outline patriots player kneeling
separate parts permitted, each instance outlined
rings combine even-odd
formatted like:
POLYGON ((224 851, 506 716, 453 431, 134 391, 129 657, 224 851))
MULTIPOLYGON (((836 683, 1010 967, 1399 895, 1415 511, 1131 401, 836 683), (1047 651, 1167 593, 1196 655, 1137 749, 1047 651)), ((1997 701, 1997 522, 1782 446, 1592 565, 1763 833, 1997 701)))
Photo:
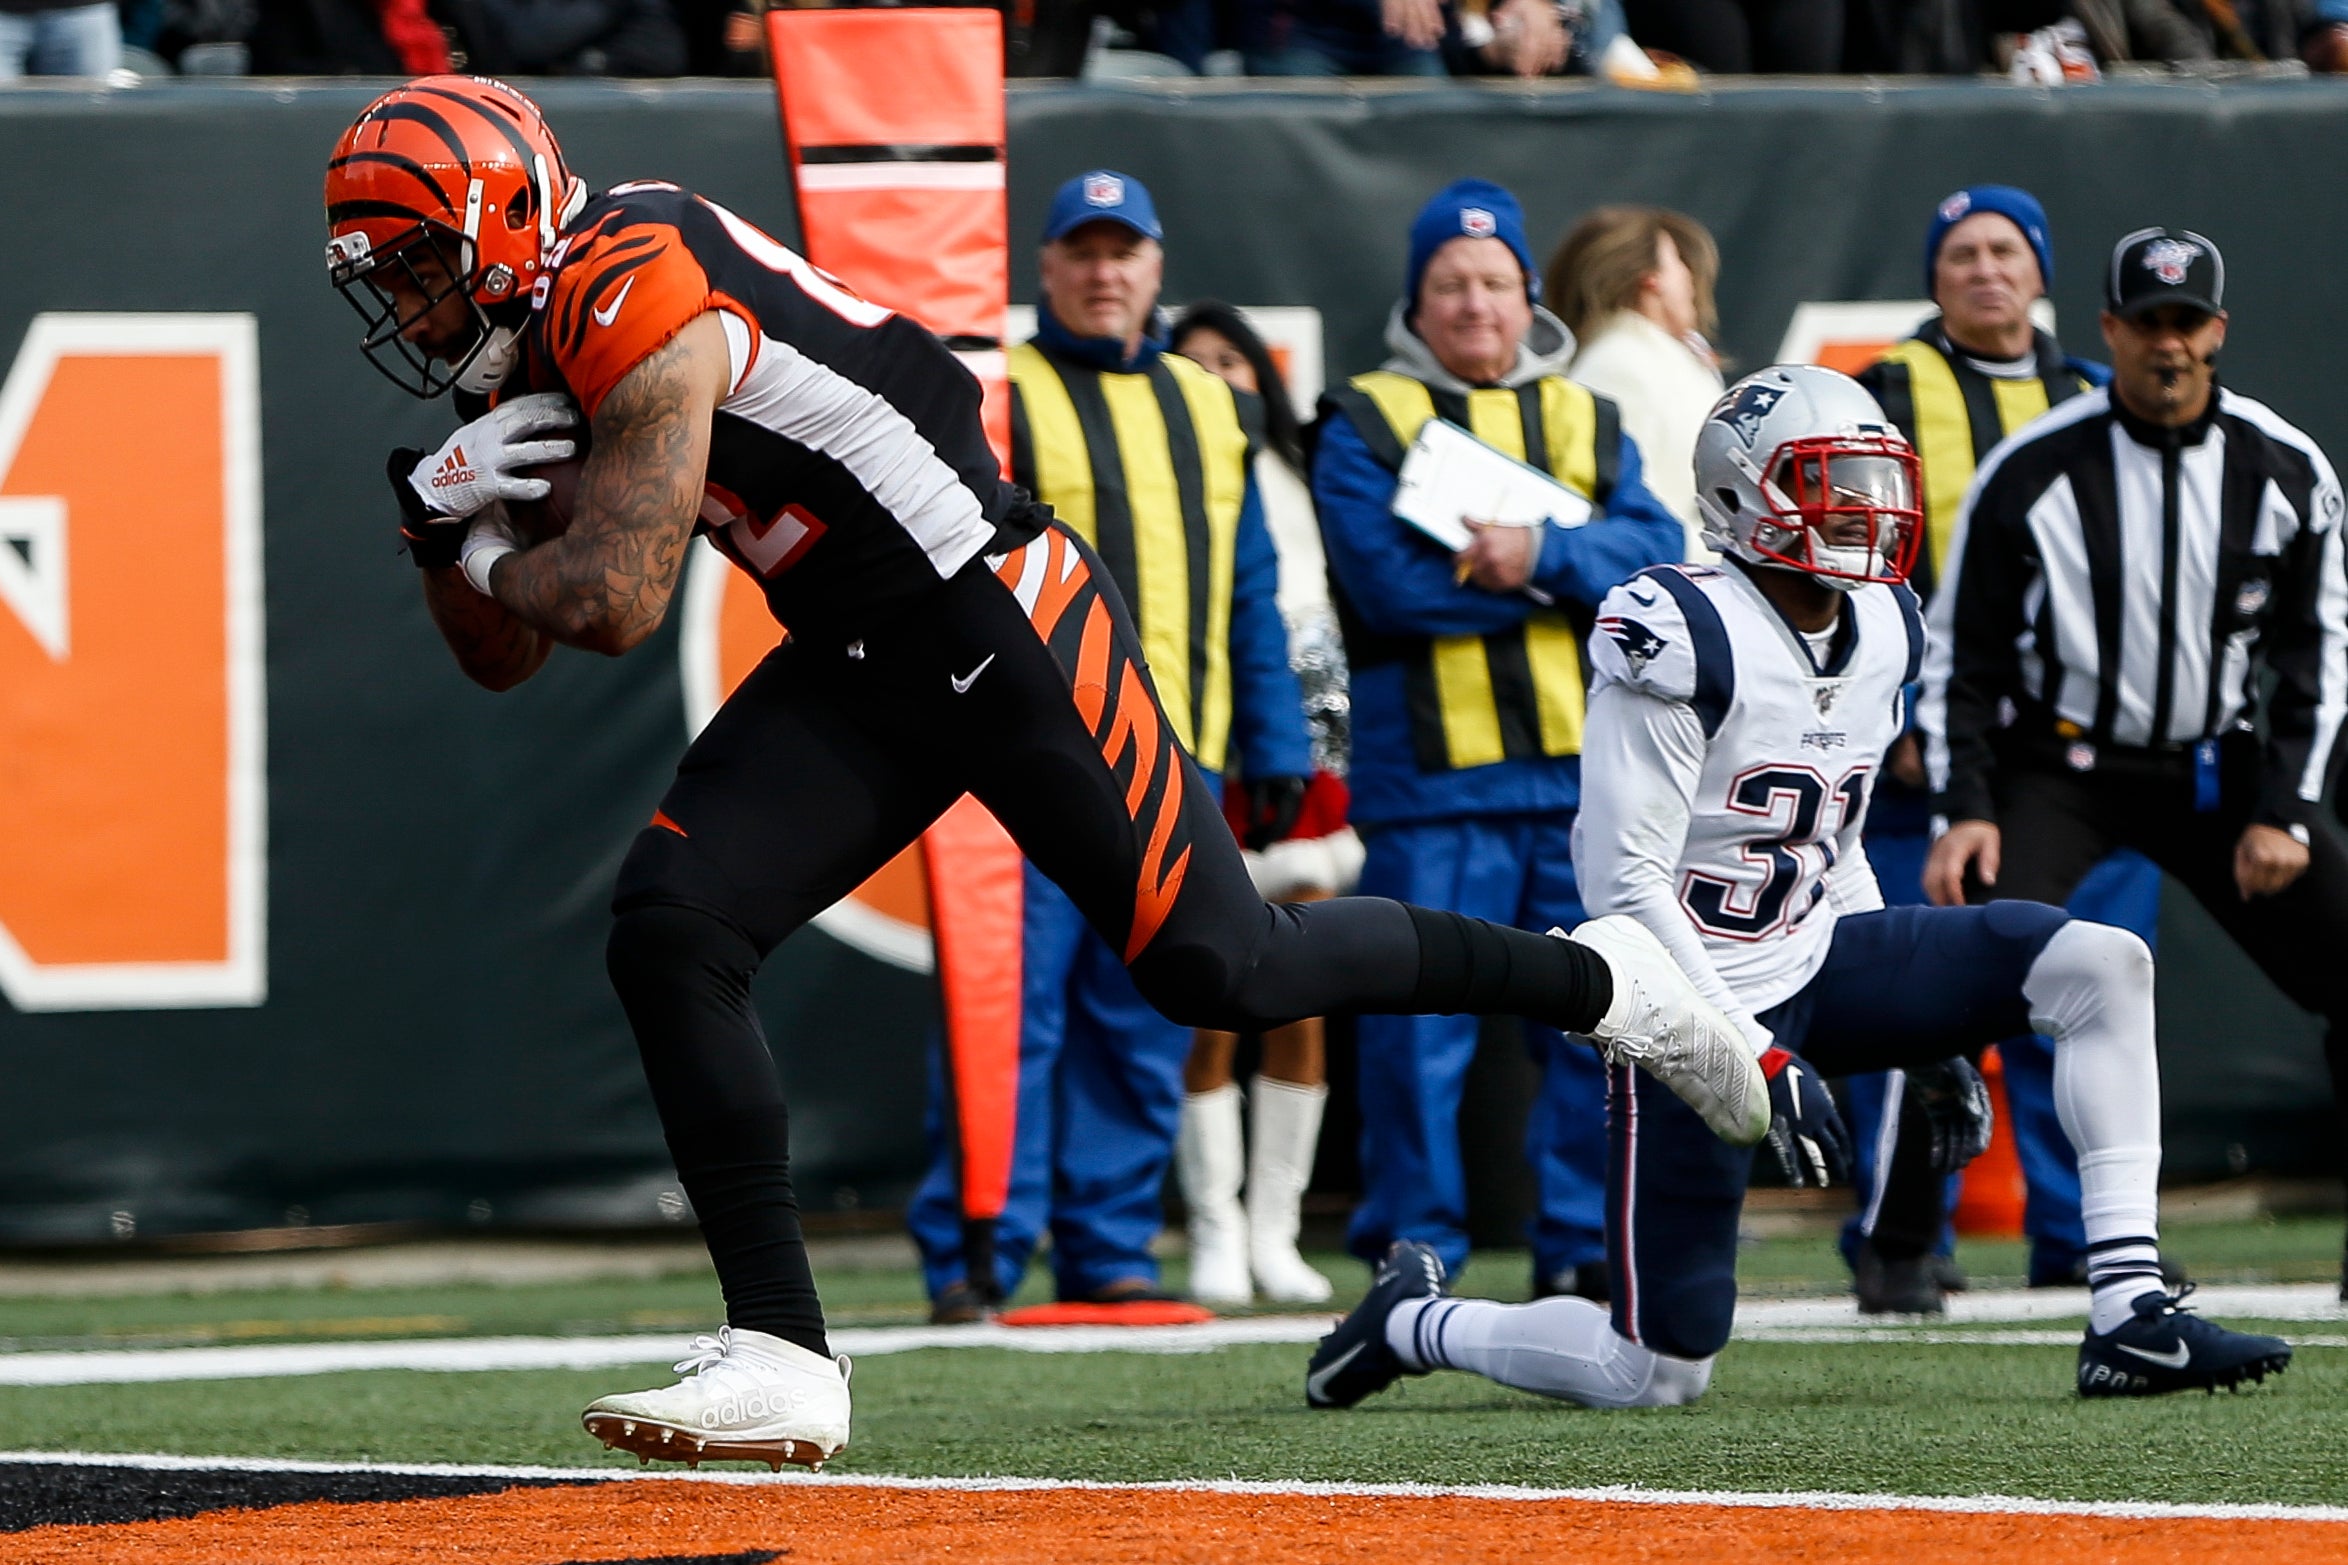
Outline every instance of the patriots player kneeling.
MULTIPOLYGON (((2150 952, 2136 935, 2022 901, 1964 908, 1884 907, 1860 842, 1868 798, 1922 659, 1925 630, 1905 578, 1920 534, 1914 454, 1862 387, 1829 369, 1784 365, 1739 381, 1712 410, 1696 445, 1698 499, 1723 567, 1654 567, 1613 590, 1597 618, 1575 865, 1593 912, 1635 917, 1751 1042, 1772 1088, 1771 1147, 1796 1185, 1846 1177, 1847 1139, 1823 1078, 1900 1066, 1967 1083, 1965 1057, 2002 1038, 2035 1031, 2056 1041, 2056 1105, 2079 1155, 2093 1303, 2076 1373, 2081 1396, 2133 1396, 2259 1380, 2291 1358, 2283 1340, 2231 1331, 2193 1314, 2163 1285, 2155 1231, 2160 1119, 2150 952)), ((1655 1083, 1618 1068, 1610 1076, 1608 1228, 1612 1310, 1574 1296, 1515 1305, 1444 1296, 1442 1263, 1423 1245, 1396 1243, 1365 1300, 1313 1354, 1306 1397, 1316 1407, 1345 1407, 1403 1375, 1455 1368, 1551 1397, 1602 1407, 1678 1405, 1701 1397, 1732 1326, 1738 1222, 1753 1153, 1724 1143, 1655 1083)))

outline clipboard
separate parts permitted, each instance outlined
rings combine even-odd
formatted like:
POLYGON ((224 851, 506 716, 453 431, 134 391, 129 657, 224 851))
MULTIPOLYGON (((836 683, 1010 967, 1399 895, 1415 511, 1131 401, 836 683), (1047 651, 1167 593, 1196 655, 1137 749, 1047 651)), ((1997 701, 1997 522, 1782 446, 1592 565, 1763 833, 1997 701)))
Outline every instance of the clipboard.
POLYGON ((1392 509, 1396 516, 1455 554, 1470 543, 1469 519, 1497 525, 1529 527, 1547 524, 1570 528, 1585 525, 1596 514, 1590 501, 1546 473, 1503 453, 1455 423, 1436 417, 1425 422, 1403 461, 1392 509))

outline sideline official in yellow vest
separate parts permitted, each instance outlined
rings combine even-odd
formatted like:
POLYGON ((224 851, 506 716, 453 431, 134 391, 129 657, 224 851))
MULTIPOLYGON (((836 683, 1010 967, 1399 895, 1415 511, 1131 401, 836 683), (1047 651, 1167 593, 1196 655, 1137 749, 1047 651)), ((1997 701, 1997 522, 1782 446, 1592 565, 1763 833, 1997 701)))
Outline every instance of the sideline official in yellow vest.
MULTIPOLYGON (((1140 182, 1104 169, 1070 179, 1055 196, 1043 234, 1037 337, 1012 349, 1013 476, 1094 547, 1133 613, 1162 711, 1215 790, 1228 764, 1239 763, 1253 811, 1274 837, 1294 820, 1311 766, 1310 741, 1278 602, 1278 562, 1251 474, 1252 441, 1231 387, 1201 366, 1166 351, 1157 303, 1163 268, 1160 224, 1140 182)), ((1020 1082, 1010 1190, 996 1230, 997 1297, 1009 1297, 1047 1228, 1059 1299, 1090 1304, 1163 1300, 1150 1243, 1161 1226, 1160 1192, 1177 1133, 1191 1029, 1164 1020, 1140 997, 1118 952, 1091 930, 1068 897, 1029 866, 1024 882, 1020 1082)), ((979 1304, 964 1273, 952 1154, 939 1135, 929 1174, 908 1212, 938 1320, 975 1319, 979 1304)))
MULTIPOLYGON (((1467 179, 1438 192, 1412 224, 1406 286, 1386 329, 1390 360, 1323 399, 1311 481, 1344 622, 1353 677, 1352 815, 1368 847, 1360 890, 1537 929, 1582 921, 1569 841, 1579 798, 1586 637, 1597 601, 1635 571, 1682 557, 1683 529, 1642 483, 1640 457, 1611 404, 1563 375, 1574 340, 1538 302, 1539 285, 1518 202, 1501 186, 1467 179), (1598 513, 1583 527, 1487 528, 1457 557, 1391 514, 1400 462, 1425 420, 1440 415, 1506 453, 1546 470, 1594 502, 1598 513)), ((1474 1019, 1363 1017, 1358 1025, 1364 1199, 1348 1234, 1353 1253, 1374 1261, 1395 1238, 1426 1242, 1455 1270, 1467 1256, 1466 1201, 1456 1116, 1478 1033, 1474 1019)), ((1606 1296, 1604 1073, 1590 1050, 1528 1026, 1544 1079, 1527 1134, 1540 1197, 1533 1240, 1536 1291, 1606 1296)))
MULTIPOLYGON (((2111 379, 2105 366, 2069 357, 2051 335, 2033 326, 2029 311, 2052 283, 2053 257, 2047 217, 2034 196, 2013 186, 1979 185, 1955 192, 1937 206, 1925 240, 1925 276, 1939 314, 1857 377, 1918 450, 1928 531, 1911 582, 1928 600, 1946 563, 1958 510, 1978 466, 1994 447, 2056 405, 2111 379)), ((1941 1249, 1955 1186, 1931 1170, 1924 1128, 1912 1103, 1890 1136, 1880 1134, 1886 1077, 1853 1078, 1844 1096, 1859 1156, 1855 1215, 1844 1235, 1861 1309, 1868 1313, 1937 1313, 1945 1309, 1944 1286, 1961 1276, 1941 1249)), ((2035 1287, 2084 1282, 2086 1258, 2076 1158, 2053 1106, 2051 1047, 2026 1036, 2001 1044, 2009 1117, 2028 1190, 2025 1227, 2032 1244, 2029 1279, 2035 1287)), ((1874 796, 1865 836, 1869 858, 1888 902, 1921 904, 1931 809, 1920 757, 1911 734, 1895 745, 1874 796)), ((2159 899, 2159 871, 2139 854, 2122 851, 2098 865, 2072 898, 2071 913, 2153 938, 2159 899)))

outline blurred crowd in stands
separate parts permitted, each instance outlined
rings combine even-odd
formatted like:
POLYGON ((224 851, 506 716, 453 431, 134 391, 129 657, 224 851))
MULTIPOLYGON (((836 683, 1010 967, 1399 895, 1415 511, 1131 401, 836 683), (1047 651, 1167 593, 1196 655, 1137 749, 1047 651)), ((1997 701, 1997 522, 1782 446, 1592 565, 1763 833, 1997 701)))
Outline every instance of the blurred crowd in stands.
MULTIPOLYGON (((1319 77, 1586 76, 1635 87, 1685 90, 1706 74, 1997 74, 2052 84, 2095 79, 2112 68, 2209 75, 2348 71, 2348 0, 1003 0, 1012 74, 1038 77, 1259 76, 1319 77)), ((62 7, 45 0, 0 0, 0 81, 27 75, 409 75, 456 69, 486 74, 639 77, 758 75, 765 71, 758 17, 771 0, 111 0, 62 7)))

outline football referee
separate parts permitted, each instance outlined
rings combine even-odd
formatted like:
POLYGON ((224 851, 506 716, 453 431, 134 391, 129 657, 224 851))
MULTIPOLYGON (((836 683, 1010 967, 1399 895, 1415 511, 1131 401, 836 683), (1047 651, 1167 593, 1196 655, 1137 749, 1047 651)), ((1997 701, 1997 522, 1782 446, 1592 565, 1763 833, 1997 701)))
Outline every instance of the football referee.
POLYGON ((2115 368, 2110 388, 2073 397, 1997 449, 1983 466, 1959 521, 1942 590, 1935 596, 1921 716, 1937 807, 1950 824, 1927 860, 1924 889, 1936 904, 2007 897, 2062 904, 2088 869, 2117 846, 2136 847, 2182 883, 2293 1001, 2324 1016, 2335 1099, 2348 1100, 2348 851, 2313 823, 2334 766, 2348 687, 2348 577, 2343 577, 2341 486, 2320 448, 2265 407, 2218 385, 2214 367, 2226 333, 2223 257, 2207 238, 2157 227, 2126 236, 2111 255, 2101 325, 2115 368), (2262 677, 2274 685, 2257 732, 2262 677))

